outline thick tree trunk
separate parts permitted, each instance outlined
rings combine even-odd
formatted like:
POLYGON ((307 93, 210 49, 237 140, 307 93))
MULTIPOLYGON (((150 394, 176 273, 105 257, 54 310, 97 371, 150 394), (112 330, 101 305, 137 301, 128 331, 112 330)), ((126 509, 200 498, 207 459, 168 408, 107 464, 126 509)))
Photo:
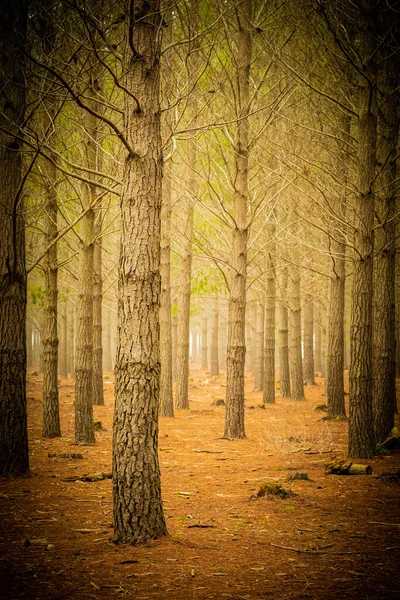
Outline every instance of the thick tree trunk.
POLYGON ((327 365, 327 382, 326 387, 328 406, 328 415, 332 418, 344 418, 346 414, 345 409, 344 384, 344 328, 345 294, 345 260, 346 246, 343 225, 346 215, 346 199, 344 190, 347 182, 348 162, 348 143, 350 132, 350 119, 347 115, 341 118, 341 129, 345 137, 343 142, 339 142, 339 159, 337 169, 338 175, 342 180, 342 188, 339 192, 339 196, 333 200, 332 235, 330 239, 331 269, 330 289, 329 298, 330 303, 329 312, 328 350, 327 365), (338 215, 342 221, 337 221, 338 215))
POLYGON ((125 95, 125 117, 124 130, 128 141, 133 150, 126 158, 121 203, 121 244, 119 270, 118 331, 113 439, 113 490, 114 530, 119 541, 135 544, 163 536, 167 533, 162 504, 158 452, 158 416, 160 393, 159 303, 161 287, 160 268, 160 229, 162 166, 159 91, 160 34, 162 23, 159 0, 149 0, 142 7, 140 18, 133 23, 127 19, 125 50, 123 56, 124 85, 128 91, 125 95))
MULTIPOLYGON (((58 383, 58 320, 57 311, 58 283, 57 244, 54 244, 47 254, 45 261, 45 305, 44 309, 45 317, 43 343, 44 365, 43 388, 43 426, 42 433, 43 437, 56 437, 61 435, 59 412, 58 383)), ((57 170, 54 164, 48 164, 46 180, 46 245, 51 244, 58 234, 57 218, 58 213, 56 184, 57 178, 57 170)))
POLYGON ((289 270, 290 275, 289 278, 289 317, 290 321, 289 334, 289 355, 292 393, 291 397, 296 400, 302 400, 305 398, 304 393, 304 384, 302 354, 301 333, 301 308, 300 285, 300 272, 298 267, 294 265, 290 265, 289 270))
POLYGON ((275 274, 271 257, 269 257, 268 262, 269 260, 267 275, 265 307, 265 338, 264 361, 264 378, 263 401, 266 405, 275 403, 275 309, 276 291, 275 274))
POLYGON ((211 377, 219 375, 219 315, 218 298, 213 310, 212 316, 211 333, 211 341, 210 364, 210 375, 211 377))
POLYGON ((380 444, 388 437, 394 425, 394 409, 396 405, 395 326, 395 263, 396 241, 395 235, 396 203, 396 150, 399 128, 397 109, 397 94, 393 88, 396 84, 398 66, 397 61, 386 57, 380 75, 380 86, 385 100, 382 104, 379 123, 380 141, 378 148, 378 163, 381 169, 378 179, 378 190, 375 200, 375 215, 376 221, 375 238, 373 316, 374 377, 373 384, 373 410, 375 441, 380 444))
POLYGON ((363 8, 360 14, 359 41, 359 54, 364 62, 364 73, 359 75, 358 182, 358 193, 355 200, 355 234, 354 243, 351 333, 350 402, 349 440, 348 453, 351 458, 372 457, 375 450, 372 408, 372 303, 373 275, 372 268, 374 244, 373 237, 374 211, 374 186, 376 162, 376 140, 377 118, 376 87, 376 15, 373 9, 363 8))
POLYGON ((79 262, 79 287, 76 344, 75 365, 75 443, 80 445, 93 444, 95 440, 93 424, 93 296, 93 259, 94 213, 91 209, 81 221, 81 238, 79 262))
POLYGON ((26 299, 25 236, 23 213, 21 136, 19 128, 24 121, 25 105, 24 47, 26 35, 27 3, 23 0, 15 0, 11 2, 3 2, 0 23, 0 221, 1 225, 0 246, 0 445, 0 476, 24 475, 29 472, 26 402, 26 299))
POLYGON ((287 302, 288 300, 288 270, 287 266, 283 266, 280 273, 279 283, 280 291, 280 297, 278 305, 278 316, 279 328, 278 332, 279 350, 279 363, 280 385, 280 397, 291 397, 290 377, 289 356, 289 322, 287 302))
POLYGON ((171 164, 166 163, 162 191, 161 224, 161 254, 160 263, 161 285, 160 308, 160 351, 161 365, 160 388, 160 415, 166 417, 174 417, 172 378, 172 329, 171 306, 171 280, 170 265, 171 243, 171 164))
POLYGON ((255 336, 256 336, 255 353, 254 386, 254 391, 262 391, 264 384, 264 319, 265 307, 263 302, 257 302, 256 307, 256 327, 255 336))
POLYGON ((247 220, 248 192, 249 125, 248 121, 250 68, 252 51, 251 24, 252 0, 244 0, 238 12, 238 25, 237 48, 235 57, 237 82, 236 115, 238 119, 236 123, 234 191, 233 198, 233 213, 234 227, 232 235, 232 252, 231 257, 232 273, 229 294, 229 312, 227 354, 227 382, 226 395, 225 438, 245 438, 244 413, 244 376, 246 347, 245 342, 247 260, 247 246, 249 231, 249 225, 247 220))
POLYGON ((311 294, 307 294, 305 297, 304 314, 304 358, 303 363, 304 379, 305 385, 310 386, 316 385, 315 380, 314 353, 314 301, 311 294))
POLYGON ((202 338, 201 336, 202 342, 201 350, 202 360, 202 364, 201 368, 207 371, 208 369, 208 344, 207 346, 208 340, 208 320, 206 316, 202 318, 202 338))

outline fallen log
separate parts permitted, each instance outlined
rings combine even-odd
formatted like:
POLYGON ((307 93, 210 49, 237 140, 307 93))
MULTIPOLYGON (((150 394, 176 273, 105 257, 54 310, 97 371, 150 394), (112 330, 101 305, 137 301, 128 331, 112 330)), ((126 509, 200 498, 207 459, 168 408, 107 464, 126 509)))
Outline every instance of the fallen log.
POLYGON ((48 453, 48 457, 51 458, 73 459, 83 459, 83 455, 79 453, 58 453, 60 454, 54 453, 48 453))
POLYGON ((337 460, 326 465, 325 468, 325 474, 350 475, 372 474, 372 468, 370 465, 366 465, 354 463, 349 458, 344 460, 337 460))
POLYGON ((112 477, 112 473, 110 472, 99 472, 101 473, 82 475, 84 476, 77 476, 69 477, 62 479, 62 481, 71 482, 79 481, 86 482, 95 482, 107 479, 111 479, 112 477))

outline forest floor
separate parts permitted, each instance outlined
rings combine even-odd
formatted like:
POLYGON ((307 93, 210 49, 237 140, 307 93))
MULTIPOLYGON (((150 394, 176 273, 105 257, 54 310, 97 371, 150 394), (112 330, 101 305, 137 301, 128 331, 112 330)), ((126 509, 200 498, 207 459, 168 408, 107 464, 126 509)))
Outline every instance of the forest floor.
POLYGON ((315 406, 326 401, 322 380, 307 388, 305 402, 278 398, 276 404, 261 408, 262 393, 252 392, 252 378, 246 378, 246 440, 223 440, 224 406, 211 405, 216 399, 224 398, 224 375, 211 379, 207 373, 192 368, 190 384, 190 410, 177 412, 175 419, 160 418, 160 457, 163 497, 169 537, 137 547, 117 545, 113 542, 111 481, 83 482, 65 480, 71 477, 111 470, 113 378, 105 378, 105 407, 94 407, 95 418, 101 420, 104 430, 96 433, 96 446, 78 447, 73 445, 74 389, 72 380, 63 380, 59 386, 63 437, 49 440, 41 438, 42 376, 28 375, 28 407, 31 471, 30 478, 0 480, 0 599, 106 599, 113 598, 173 600, 349 599, 377 599, 400 598, 400 452, 361 463, 372 465, 373 475, 355 476, 324 475, 324 467, 334 457, 346 456, 347 421, 324 421, 315 406), (262 484, 278 482, 294 496, 253 499, 262 484), (82 460, 49 457, 53 454, 82 452, 82 460), (307 473, 309 480, 290 479, 296 473, 307 473))

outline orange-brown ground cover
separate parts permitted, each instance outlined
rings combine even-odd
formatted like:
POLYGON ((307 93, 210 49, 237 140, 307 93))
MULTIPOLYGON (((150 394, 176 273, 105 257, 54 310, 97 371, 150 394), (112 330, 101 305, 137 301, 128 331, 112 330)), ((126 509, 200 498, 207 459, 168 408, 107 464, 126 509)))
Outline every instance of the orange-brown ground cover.
POLYGON ((114 598, 190 600, 215 599, 263 599, 400 598, 400 499, 398 482, 381 479, 379 475, 400 470, 400 453, 368 461, 374 470, 371 476, 325 476, 324 466, 332 456, 346 455, 347 422, 324 422, 314 406, 325 401, 322 383, 307 389, 304 403, 279 398, 275 405, 260 409, 262 394, 252 392, 252 379, 247 379, 246 418, 247 440, 223 440, 224 406, 211 406, 213 400, 224 397, 224 376, 210 379, 206 373, 193 369, 190 385, 190 410, 177 412, 175 419, 160 419, 160 457, 164 503, 170 537, 138 547, 117 546, 113 542, 111 480, 89 483, 63 481, 68 477, 111 470, 111 453, 113 385, 110 378, 105 380, 106 406, 93 409, 105 429, 97 434, 97 444, 90 448, 73 446, 73 381, 62 380, 60 389, 63 438, 50 440, 41 438, 41 376, 28 377, 31 478, 0 480, 0 599, 103 599, 114 598), (297 495, 284 499, 251 498, 263 483, 277 481, 297 495), (48 453, 82 452, 84 460, 50 458, 48 453), (307 473, 310 481, 287 481, 287 476, 299 472, 307 473))

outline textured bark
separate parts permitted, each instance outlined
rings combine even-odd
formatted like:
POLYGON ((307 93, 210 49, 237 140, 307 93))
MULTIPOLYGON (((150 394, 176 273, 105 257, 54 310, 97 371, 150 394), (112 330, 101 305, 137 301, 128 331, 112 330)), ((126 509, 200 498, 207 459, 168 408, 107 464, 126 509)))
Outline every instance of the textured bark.
POLYGON ((305 385, 310 386, 316 385, 315 380, 314 353, 314 303, 312 295, 308 294, 305 296, 304 315, 304 358, 303 363, 304 379, 305 385))
POLYGON ((280 291, 280 297, 278 307, 278 314, 279 328, 278 332, 279 350, 279 363, 280 385, 280 397, 291 397, 290 377, 289 358, 289 322, 287 302, 288 286, 288 268, 283 266, 280 273, 279 283, 280 291))
POLYGON ((289 336, 289 354, 291 381, 292 392, 291 397, 296 400, 302 400, 305 398, 304 393, 304 382, 302 356, 301 333, 301 308, 300 285, 300 272, 298 267, 292 264, 289 268, 289 317, 290 321, 289 336))
POLYGON ((159 74, 161 16, 159 0, 151 0, 140 5, 141 17, 134 23, 127 20, 123 61, 124 85, 131 94, 125 94, 124 129, 128 141, 135 153, 126 156, 121 203, 121 243, 119 267, 118 331, 113 439, 113 499, 115 536, 120 541, 134 544, 163 536, 167 533, 162 504, 158 452, 158 418, 160 386, 159 308, 161 283, 160 276, 160 231, 162 160, 160 127, 159 74), (141 106, 139 112, 135 97, 141 106))
MULTIPOLYGON (((194 214, 192 198, 188 196, 185 200, 185 207, 183 208, 184 218, 183 248, 181 262, 181 272, 179 282, 179 314, 177 338, 177 353, 175 407, 178 409, 189 409, 189 404, 188 391, 189 369, 190 319, 191 272, 192 262, 193 213, 194 214)), ((192 147, 190 152, 192 161, 195 160, 195 152, 192 147)), ((188 183, 189 189, 193 189, 194 181, 192 175, 190 185, 188 183)))
POLYGON ((364 63, 364 73, 359 76, 358 141, 358 188, 355 203, 355 233, 354 244, 351 331, 350 398, 350 410, 348 455, 354 458, 373 456, 375 447, 374 440, 372 405, 372 296, 373 283, 372 267, 374 243, 373 236, 374 206, 374 193, 373 188, 375 176, 377 111, 376 98, 376 39, 375 35, 376 25, 376 15, 373 9, 364 8, 360 13, 358 52, 364 63))
MULTIPOLYGON (((90 195, 92 204, 96 206, 94 222, 93 275, 93 381, 93 405, 104 405, 103 364, 102 317, 103 289, 102 260, 102 233, 103 213, 101 205, 97 200, 97 190, 95 184, 90 185, 90 195)), ((91 170, 101 171, 103 162, 101 148, 100 125, 99 120, 94 120, 92 127, 88 132, 91 136, 91 145, 87 154, 87 165, 91 170)), ((97 113, 101 114, 103 110, 98 98, 102 96, 103 81, 99 71, 99 65, 95 64, 91 71, 91 88, 90 92, 91 98, 90 102, 97 113)))
POLYGON ((102 212, 100 208, 96 212, 94 223, 94 236, 95 240, 94 247, 93 263, 94 271, 93 294, 93 405, 104 405, 103 370, 103 350, 102 311, 102 289, 103 285, 102 278, 102 245, 101 234, 102 212))
POLYGON ((263 401, 266 405, 275 403, 275 311, 276 291, 275 274, 271 258, 269 256, 269 261, 267 275, 265 306, 265 338, 264 361, 264 378, 263 401))
MULTIPOLYGON (((56 437, 61 435, 59 412, 58 383, 58 320, 57 309, 58 285, 57 244, 54 244, 48 252, 45 258, 45 302, 44 311, 45 317, 43 343, 44 365, 43 388, 43 426, 42 433, 43 437, 56 437)), ((58 231, 57 220, 58 209, 57 202, 57 190, 56 186, 57 176, 57 170, 54 164, 49 163, 46 167, 46 245, 50 245, 57 236, 58 231)))
POLYGON ((25 107, 24 46, 26 33, 27 3, 23 0, 3 3, 0 24, 0 221, 1 225, 0 246, 0 448, 0 476, 26 475, 29 471, 25 379, 26 379, 26 288, 25 243, 22 191, 20 187, 22 183, 22 163, 21 142, 19 128, 24 120, 25 107))
POLYGON ((213 310, 212 316, 211 333, 211 341, 210 364, 210 376, 215 376, 219 375, 219 317, 218 298, 216 304, 213 310))
POLYGON ((202 322, 202 337, 201 335, 202 342, 201 349, 202 363, 201 368, 204 370, 208 370, 208 348, 207 344, 208 338, 208 321, 207 317, 203 317, 202 322))
POLYGON ((256 340, 255 349, 255 358, 254 381, 254 391, 262 391, 264 384, 264 314, 265 310, 264 303, 260 302, 257 302, 256 307, 256 323, 255 336, 256 340))
POLYGON ((247 266, 247 247, 249 228, 247 220, 248 185, 249 126, 248 121, 249 97, 249 85, 252 44, 250 27, 252 4, 251 0, 244 0, 237 15, 238 21, 237 45, 235 58, 237 85, 236 112, 237 118, 234 163, 234 178, 233 211, 234 226, 232 234, 232 250, 231 257, 232 273, 229 294, 227 360, 227 378, 225 428, 225 438, 245 438, 244 413, 244 376, 246 347, 245 342, 246 294, 247 266))
POLYGON ((171 171, 170 161, 165 167, 162 191, 161 224, 161 254, 160 263, 161 285, 160 308, 160 349, 161 367, 160 390, 160 415, 167 417, 174 417, 172 378, 172 329, 171 306, 171 282, 170 265, 171 243, 171 171))
MULTIPOLYGON (((332 235, 330 242, 331 265, 329 301, 329 316, 327 371, 327 382, 326 387, 328 410, 328 415, 332 418, 342 418, 346 416, 344 390, 344 321, 345 299, 345 262, 346 246, 342 223, 333 218, 331 227, 332 235)), ((341 178, 343 187, 339 194, 332 202, 333 215, 339 215, 344 222, 346 215, 346 199, 344 190, 347 180, 348 163, 349 159, 347 150, 350 132, 350 118, 342 115, 340 128, 345 140, 339 142, 339 160, 337 166, 337 175, 341 178)))
POLYGON ((75 367, 75 308, 71 300, 68 300, 67 305, 67 344, 68 348, 67 349, 68 371, 72 378, 74 377, 75 367))
POLYGON ((60 317, 59 321, 60 327, 60 331, 59 358, 59 374, 63 379, 68 377, 67 350, 67 302, 63 301, 60 306, 61 310, 57 311, 60 317))
POLYGON ((75 365, 75 443, 83 445, 88 444, 93 444, 95 440, 93 425, 93 297, 93 239, 94 213, 91 209, 81 221, 81 237, 79 261, 79 287, 76 344, 75 365))
MULTIPOLYGON (((395 263, 396 241, 395 235, 396 201, 396 150, 399 128, 397 109, 398 96, 394 89, 398 81, 398 56, 394 61, 391 56, 384 61, 380 71, 379 83, 384 100, 381 107, 379 123, 380 142, 378 148, 377 156, 381 171, 378 178, 378 192, 375 198, 375 216, 376 220, 375 237, 373 314, 373 366, 374 370, 373 391, 373 410, 375 441, 380 444, 387 438, 394 425, 394 409, 396 405, 395 324, 395 263)), ((387 32, 390 27, 389 23, 385 23, 387 32)))

